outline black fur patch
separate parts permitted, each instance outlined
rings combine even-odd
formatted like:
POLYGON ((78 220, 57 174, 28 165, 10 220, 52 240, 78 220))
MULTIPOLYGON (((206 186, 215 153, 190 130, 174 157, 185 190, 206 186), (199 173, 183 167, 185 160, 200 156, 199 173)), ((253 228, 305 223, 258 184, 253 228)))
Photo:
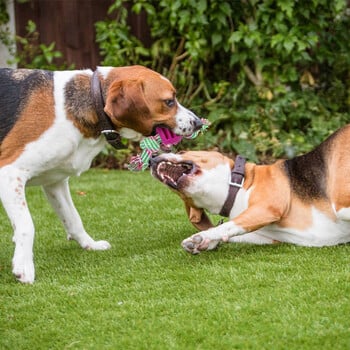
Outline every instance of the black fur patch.
POLYGON ((17 69, 17 70, 2 68, 4 69, 0 69, 0 144, 16 123, 21 114, 21 112, 26 104, 30 95, 32 94, 34 90, 40 87, 52 85, 53 76, 53 72, 38 70, 17 69))
POLYGON ((333 139, 337 133, 335 133, 312 151, 304 155, 299 156, 289 160, 284 161, 283 166, 291 185, 292 190, 298 197, 307 202, 316 199, 323 199, 327 198, 327 187, 328 170, 326 161, 333 139))

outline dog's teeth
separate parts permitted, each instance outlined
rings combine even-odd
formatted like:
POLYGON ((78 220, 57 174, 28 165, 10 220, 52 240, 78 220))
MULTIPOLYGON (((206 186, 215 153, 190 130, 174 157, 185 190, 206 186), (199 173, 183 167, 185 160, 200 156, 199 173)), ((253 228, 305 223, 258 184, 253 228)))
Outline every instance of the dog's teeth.
POLYGON ((165 178, 175 186, 177 186, 177 183, 170 177, 165 175, 165 178))
POLYGON ((162 181, 164 178, 163 172, 166 168, 166 164, 163 162, 162 162, 158 164, 157 168, 156 172, 157 170, 157 174, 161 177, 162 181))
MULTIPOLYGON (((172 161, 167 161, 163 160, 165 161, 160 162, 157 167, 157 173, 159 178, 162 182, 170 184, 175 187, 177 187, 177 180, 183 175, 184 171, 184 165, 171 162, 172 161)), ((188 166, 186 166, 185 170, 188 169, 188 166)))

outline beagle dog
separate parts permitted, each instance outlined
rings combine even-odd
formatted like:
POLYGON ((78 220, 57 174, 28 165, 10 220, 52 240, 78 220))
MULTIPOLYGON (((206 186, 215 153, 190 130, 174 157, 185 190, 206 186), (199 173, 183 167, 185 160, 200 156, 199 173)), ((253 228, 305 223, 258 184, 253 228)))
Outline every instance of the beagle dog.
POLYGON ((0 69, 0 198, 14 230, 13 240, 15 244, 13 260, 13 273, 20 282, 33 283, 35 276, 33 257, 34 225, 26 202, 25 191, 26 185, 41 185, 50 203, 64 225, 68 239, 74 239, 82 248, 94 250, 104 250, 111 247, 107 241, 96 241, 85 231, 80 217, 73 203, 69 190, 68 180, 71 175, 78 175, 89 168, 92 160, 108 142, 117 148, 122 146, 121 137, 136 141, 145 136, 151 135, 157 126, 167 127, 177 135, 188 135, 203 126, 200 119, 177 101, 175 89, 168 79, 153 71, 142 66, 118 67, 98 67, 94 73, 90 70, 54 71, 15 69, 0 69))
POLYGON ((348 178, 350 169, 350 155, 348 151, 350 147, 350 123, 336 132, 311 152, 288 160, 279 160, 270 165, 258 165, 246 162, 244 158, 238 156, 235 161, 217 152, 192 151, 176 154, 164 154, 152 159, 151 164, 152 175, 177 193, 184 201, 189 219, 200 232, 182 241, 183 249, 193 254, 213 249, 221 242, 244 242, 258 244, 269 244, 279 242, 285 242, 305 246, 330 246, 350 242, 350 182, 348 178), (229 221, 214 227, 204 211, 230 217, 229 221))

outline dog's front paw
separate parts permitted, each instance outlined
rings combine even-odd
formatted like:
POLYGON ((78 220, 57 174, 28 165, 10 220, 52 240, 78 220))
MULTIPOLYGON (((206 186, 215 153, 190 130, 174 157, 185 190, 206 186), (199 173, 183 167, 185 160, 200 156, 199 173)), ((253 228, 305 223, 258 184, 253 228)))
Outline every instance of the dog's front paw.
POLYGON ((35 271, 34 264, 32 259, 27 259, 27 260, 23 258, 22 259, 18 258, 14 258, 12 264, 13 265, 12 272, 19 282, 31 284, 34 283, 35 275, 35 271))
POLYGON ((111 246, 109 242, 102 240, 99 241, 95 241, 89 242, 90 243, 85 246, 85 249, 90 250, 107 250, 111 248, 111 246))
POLYGON ((204 235, 198 234, 196 234, 182 241, 182 247, 188 252, 192 254, 198 254, 202 251, 215 249, 219 242, 217 241, 211 240, 207 237, 202 236, 204 235))

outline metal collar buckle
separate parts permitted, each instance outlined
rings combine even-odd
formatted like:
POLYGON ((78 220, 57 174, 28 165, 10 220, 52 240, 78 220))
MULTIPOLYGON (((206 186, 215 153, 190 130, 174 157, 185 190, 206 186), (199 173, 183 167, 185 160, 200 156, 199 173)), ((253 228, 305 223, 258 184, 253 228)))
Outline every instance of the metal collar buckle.
POLYGON ((243 187, 245 178, 243 176, 241 183, 240 183, 229 181, 229 185, 235 187, 241 188, 243 187))
POLYGON ((119 136, 119 133, 115 130, 103 130, 102 129, 101 134, 118 134, 119 136))

